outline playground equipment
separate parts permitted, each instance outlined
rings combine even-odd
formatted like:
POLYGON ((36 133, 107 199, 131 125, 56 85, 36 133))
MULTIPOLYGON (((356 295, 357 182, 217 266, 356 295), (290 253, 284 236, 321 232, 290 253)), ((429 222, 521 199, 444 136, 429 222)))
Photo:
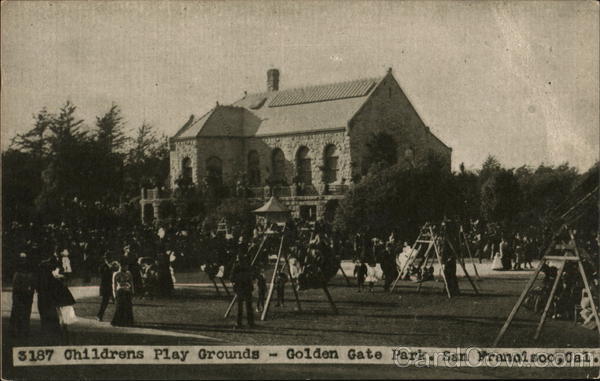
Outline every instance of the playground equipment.
MULTIPOLYGON (((443 246, 447 244, 449 248, 454 254, 465 275, 477 295, 479 293, 466 268, 461 249, 457 250, 449 239, 446 231, 437 231, 431 224, 426 223, 421 229, 413 245, 408 257, 404 262, 404 266, 399 269, 399 273, 392 285, 390 292, 393 292, 399 280, 406 277, 411 268, 416 269, 421 276, 419 282, 418 291, 420 291, 423 282, 433 279, 433 274, 431 270, 435 258, 441 266, 443 264, 442 255, 443 246)), ((444 271, 442 271, 442 277, 448 297, 452 297, 444 271)), ((468 244, 461 225, 459 239, 461 234, 468 248, 468 244)), ((476 265, 472 260, 475 270, 476 272, 476 265)), ((469 256, 472 258, 468 250, 469 256)))

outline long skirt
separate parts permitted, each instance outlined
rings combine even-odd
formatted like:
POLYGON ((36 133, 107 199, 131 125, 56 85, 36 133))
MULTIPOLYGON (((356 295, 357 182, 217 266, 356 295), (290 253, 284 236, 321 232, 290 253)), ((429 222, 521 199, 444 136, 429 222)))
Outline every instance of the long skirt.
POLYGON ((41 292, 38 292, 38 309, 40 317, 42 332, 45 335, 61 335, 62 331, 58 314, 56 306, 52 301, 45 290, 41 292))
POLYGON ((117 291, 115 300, 116 308, 115 313, 111 322, 112 326, 131 326, 134 324, 133 315, 132 298, 132 294, 129 290, 121 289, 117 291))
POLYGON ((501 255, 498 253, 497 252, 493 259, 492 266, 492 270, 503 270, 503 265, 501 255))
POLYGON ((29 333, 31 310, 32 312, 33 293, 13 293, 12 298, 12 307, 10 319, 10 323, 11 333, 16 336, 27 336, 29 333))

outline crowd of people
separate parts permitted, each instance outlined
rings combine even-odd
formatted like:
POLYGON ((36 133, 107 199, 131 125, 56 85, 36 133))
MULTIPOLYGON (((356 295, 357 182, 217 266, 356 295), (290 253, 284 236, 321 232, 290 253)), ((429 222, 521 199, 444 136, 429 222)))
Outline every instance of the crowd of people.
MULTIPOLYGON (((367 287, 373 293, 379 280, 383 280, 383 290, 389 291, 391 284, 408 264, 405 278, 421 282, 434 279, 433 263, 407 263, 412 251, 407 236, 397 240, 397 232, 392 232, 384 239, 359 233, 349 237, 337 233, 325 222, 311 223, 296 219, 284 225, 258 223, 253 227, 229 226, 224 229, 185 225, 179 221, 159 226, 137 225, 128 227, 107 225, 91 229, 65 223, 43 225, 14 223, 5 230, 3 245, 5 255, 4 272, 13 278, 13 316, 11 326, 13 332, 26 334, 34 291, 38 293, 38 303, 44 332, 65 334, 65 327, 74 317, 74 299, 67 287, 74 276, 89 284, 97 276, 100 280, 101 301, 97 315, 97 320, 103 320, 107 305, 113 300, 117 308, 111 324, 127 326, 134 324, 132 302, 134 297, 168 297, 173 292, 177 270, 202 268, 211 279, 230 279, 238 301, 238 325, 242 325, 242 311, 246 308, 248 324, 254 325, 252 301, 256 290, 256 311, 261 312, 265 308, 266 286, 265 272, 268 268, 269 258, 277 254, 281 236, 285 237, 288 265, 277 267, 275 277, 276 305, 284 305, 285 286, 290 281, 298 290, 321 287, 339 271, 341 258, 352 258, 355 264, 354 273, 359 293, 367 287), (256 256, 260 249, 264 255, 256 256)), ((483 228, 475 221, 465 227, 464 236, 474 257, 481 262, 485 258, 492 259, 492 269, 513 270, 532 268, 532 260, 539 258, 544 237, 529 230, 512 234, 502 233, 495 227, 483 228)), ((573 270, 566 268, 552 315, 558 318, 572 318, 575 308, 585 297, 579 283, 570 275, 573 270)), ((442 248, 443 268, 451 294, 459 294, 456 272, 456 251, 442 248)), ((544 282, 537 303, 547 294, 552 281, 552 268, 547 268, 544 282)), ((587 239, 583 246, 597 262, 598 241, 587 239)), ((459 225, 452 222, 452 231, 445 232, 460 250, 459 225)), ((442 224, 439 229, 450 229, 442 224)))

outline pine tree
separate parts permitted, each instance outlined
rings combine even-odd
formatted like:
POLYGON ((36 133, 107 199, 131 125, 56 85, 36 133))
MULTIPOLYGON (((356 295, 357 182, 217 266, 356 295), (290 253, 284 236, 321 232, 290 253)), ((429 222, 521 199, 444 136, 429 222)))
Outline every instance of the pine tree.
POLYGON ((96 125, 97 129, 96 134, 96 140, 101 150, 106 153, 117 153, 122 151, 128 139, 123 132, 123 119, 121 115, 121 111, 117 104, 113 104, 108 112, 101 117, 96 117, 96 125))
POLYGON ((11 148, 12 148, 21 152, 31 154, 35 159, 40 159, 46 156, 49 152, 49 146, 48 135, 50 131, 50 127, 54 120, 55 116, 49 113, 45 107, 39 113, 33 116, 34 120, 34 127, 30 130, 23 134, 18 134, 11 140, 11 148))

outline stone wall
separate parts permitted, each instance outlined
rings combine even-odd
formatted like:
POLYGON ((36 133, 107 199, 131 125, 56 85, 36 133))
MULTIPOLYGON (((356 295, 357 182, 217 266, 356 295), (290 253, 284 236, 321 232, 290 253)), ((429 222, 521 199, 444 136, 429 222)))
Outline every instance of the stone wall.
POLYGON ((242 172, 245 172, 243 149, 243 138, 216 137, 198 138, 198 150, 197 154, 198 170, 197 174, 201 180, 207 175, 207 171, 206 164, 208 159, 212 157, 218 157, 222 163, 222 168, 223 182, 226 184, 233 184, 234 179, 242 172))
POLYGON ((312 185, 319 186, 322 182, 322 172, 320 168, 324 165, 324 152, 326 147, 332 144, 336 146, 338 157, 338 172, 337 181, 333 184, 341 184, 343 178, 348 182, 350 178, 350 167, 349 140, 344 128, 337 131, 320 132, 309 134, 297 134, 293 135, 249 138, 245 141, 244 168, 247 168, 247 159, 249 151, 254 150, 258 152, 260 159, 261 181, 263 185, 272 171, 272 166, 271 159, 273 150, 277 148, 282 150, 286 158, 285 174, 288 184, 291 184, 293 179, 296 175, 296 155, 299 149, 304 146, 309 149, 308 156, 311 160, 312 185))
POLYGON ((170 174, 171 188, 175 189, 175 180, 181 175, 182 169, 182 162, 188 156, 191 160, 193 181, 197 184, 198 177, 197 170, 198 172, 197 151, 197 139, 186 139, 188 140, 183 140, 172 142, 170 154, 170 174))
POLYGON ((354 118, 349 123, 350 149, 353 170, 353 174, 360 174, 368 164, 363 161, 367 152, 366 144, 373 133, 384 132, 392 136, 397 144, 398 163, 407 162, 407 149, 412 151, 415 165, 426 159, 430 150, 437 152, 447 159, 450 164, 451 149, 433 137, 421 119, 400 87, 392 76, 388 75, 382 81, 354 118))

